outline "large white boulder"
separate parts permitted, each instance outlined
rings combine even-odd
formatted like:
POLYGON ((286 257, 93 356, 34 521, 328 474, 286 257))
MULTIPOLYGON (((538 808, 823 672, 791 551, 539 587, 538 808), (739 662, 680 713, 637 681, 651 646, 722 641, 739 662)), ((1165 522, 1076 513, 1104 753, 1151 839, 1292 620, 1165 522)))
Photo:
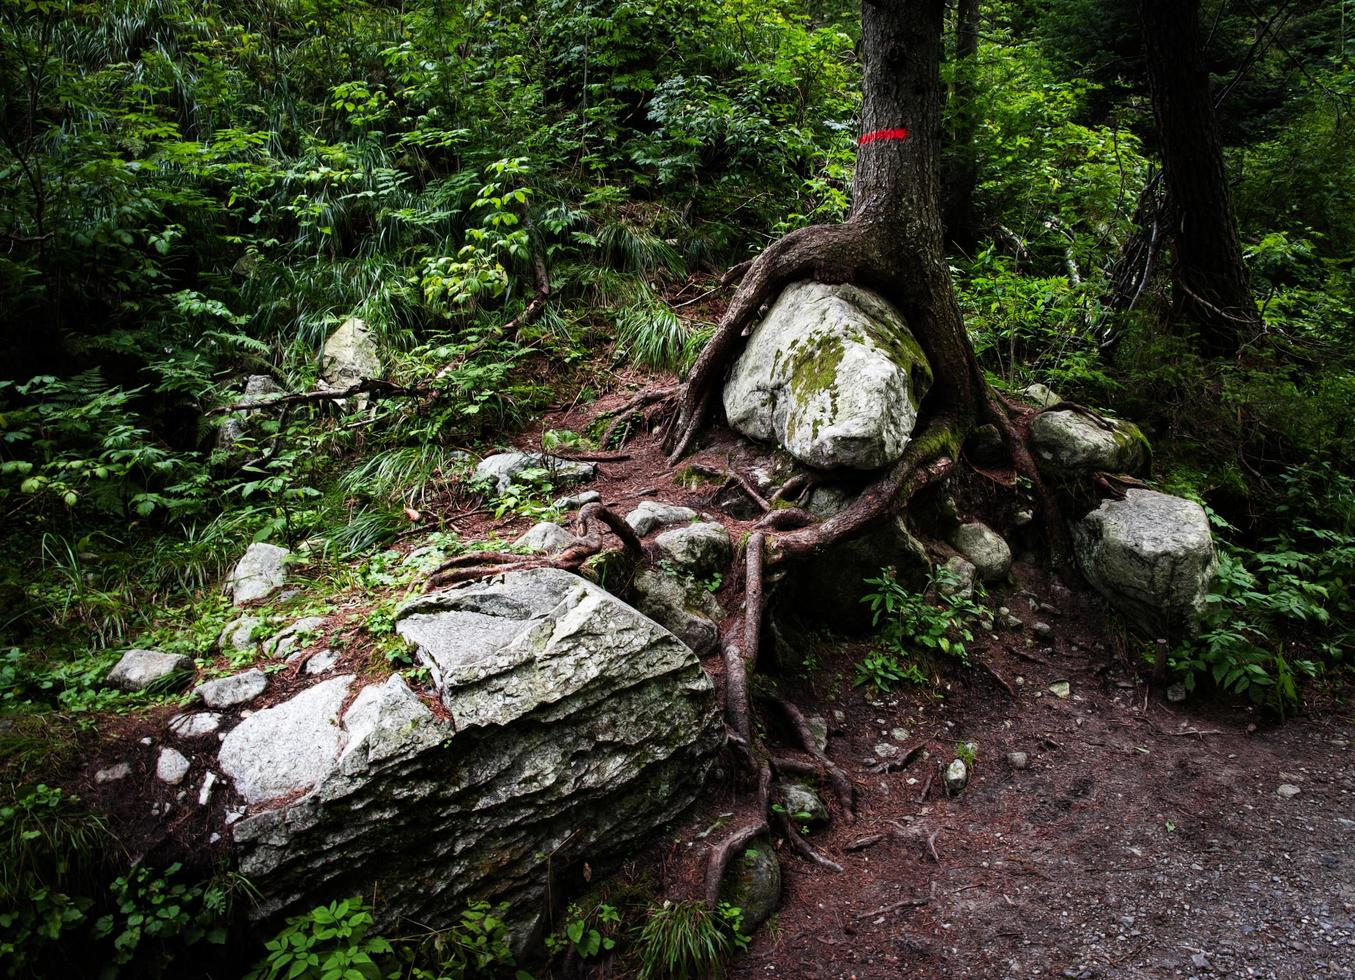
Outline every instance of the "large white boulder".
POLYGON ((1207 516, 1198 503, 1150 490, 1130 489, 1123 500, 1106 500, 1073 527, 1077 557, 1089 582, 1128 618, 1154 636, 1165 637, 1194 630, 1218 565, 1207 516))
POLYGON ((853 286, 803 282, 788 286, 752 334, 724 389, 724 408, 731 426, 748 438, 781 445, 797 459, 815 468, 871 470, 897 462, 911 438, 920 402, 933 378, 924 354, 898 312, 875 293, 853 286))
POLYGON ((398 677, 353 690, 362 682, 350 675, 336 677, 246 719, 225 738, 219 762, 252 812, 233 827, 241 871, 263 895, 255 914, 274 922, 337 894, 381 894, 379 927, 403 920, 439 927, 455 921, 469 900, 509 901, 516 935, 530 934, 562 872, 584 861, 603 869, 673 819, 694 799, 724 739, 712 685, 690 650, 659 625, 580 577, 555 569, 535 569, 411 600, 397 614, 397 631, 416 646, 416 656, 431 671, 440 708, 426 702, 398 677))

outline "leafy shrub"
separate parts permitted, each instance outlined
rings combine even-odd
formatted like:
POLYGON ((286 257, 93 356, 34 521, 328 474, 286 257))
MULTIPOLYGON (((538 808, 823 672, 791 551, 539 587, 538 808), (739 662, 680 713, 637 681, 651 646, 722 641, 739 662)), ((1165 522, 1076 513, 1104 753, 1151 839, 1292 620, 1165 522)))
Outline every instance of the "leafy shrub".
POLYGON ((872 610, 872 624, 878 629, 883 650, 873 651, 857 665, 854 686, 868 684, 884 692, 899 682, 921 683, 925 677, 913 661, 918 654, 940 653, 968 665, 969 659, 965 644, 973 640, 969 625, 983 615, 983 609, 974 600, 955 589, 956 581, 946 569, 939 569, 930 577, 926 590, 918 593, 909 592, 897 579, 893 569, 885 567, 877 577, 864 580, 875 589, 862 598, 872 610))
MULTIPOLYGON (((394 976, 425 980, 467 980, 500 976, 513 964, 508 930, 501 917, 505 907, 493 911, 484 901, 470 904, 455 927, 444 930, 429 930, 417 936, 390 939, 370 933, 374 922, 372 911, 360 898, 350 898, 317 907, 308 913, 291 918, 278 934, 265 944, 268 954, 248 975, 248 980, 376 980, 394 976)), ((530 975, 518 970, 515 976, 531 980, 530 975)))

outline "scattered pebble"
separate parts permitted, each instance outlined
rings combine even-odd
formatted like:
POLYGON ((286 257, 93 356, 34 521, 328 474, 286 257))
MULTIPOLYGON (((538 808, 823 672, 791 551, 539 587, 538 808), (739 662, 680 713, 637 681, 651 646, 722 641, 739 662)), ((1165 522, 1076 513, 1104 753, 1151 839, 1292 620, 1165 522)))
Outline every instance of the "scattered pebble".
POLYGON ((1279 797, 1286 799, 1291 799, 1300 794, 1301 788, 1290 783, 1280 784, 1276 792, 1279 797))
POLYGON ((1178 682, 1168 686, 1166 693, 1166 697, 1169 702, 1176 703, 1184 702, 1187 696, 1187 692, 1185 687, 1182 683, 1178 682))
POLYGON ((1027 753, 1019 751, 1014 751, 1007 754, 1006 759, 1011 768, 1018 770, 1024 770, 1028 768, 1029 762, 1027 753))
POLYGON ((177 785, 182 782, 190 767, 189 760, 175 749, 168 747, 163 747, 160 753, 157 764, 157 778, 170 785, 177 785))
POLYGON ((1069 699, 1071 692, 1071 687, 1069 681, 1057 681, 1050 685, 1048 690, 1057 697, 1061 699, 1069 699))
POLYGON ((1048 640, 1053 638, 1054 634, 1054 629, 1048 622, 1038 621, 1032 627, 1035 636, 1043 640, 1048 640))

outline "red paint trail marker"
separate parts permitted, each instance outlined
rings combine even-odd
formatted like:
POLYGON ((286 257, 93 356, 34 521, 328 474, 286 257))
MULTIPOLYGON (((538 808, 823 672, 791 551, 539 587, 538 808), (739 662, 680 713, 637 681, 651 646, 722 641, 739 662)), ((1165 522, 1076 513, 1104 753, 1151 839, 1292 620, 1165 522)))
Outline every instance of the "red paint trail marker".
POLYGON ((908 138, 909 132, 906 128, 892 128, 876 130, 863 135, 858 139, 859 146, 865 146, 878 141, 901 141, 908 138))

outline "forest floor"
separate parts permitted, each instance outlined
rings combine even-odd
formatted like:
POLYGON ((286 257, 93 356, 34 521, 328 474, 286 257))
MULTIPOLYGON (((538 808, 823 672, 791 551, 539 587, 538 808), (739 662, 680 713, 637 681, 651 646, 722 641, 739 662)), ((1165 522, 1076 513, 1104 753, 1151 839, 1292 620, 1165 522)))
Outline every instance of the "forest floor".
MULTIPOLYGON (((809 837, 813 846, 845 868, 841 874, 815 867, 780 849, 784 890, 779 911, 732 966, 733 979, 777 976, 807 980, 949 977, 1355 977, 1355 771, 1350 750, 1355 717, 1348 691, 1313 690, 1302 715, 1282 722, 1242 702, 1200 698, 1172 704, 1150 685, 1098 596, 1019 560, 1010 582, 989 590, 988 606, 1006 606, 1022 623, 979 635, 971 648, 975 667, 944 672, 941 687, 874 696, 851 686, 854 664, 870 647, 850 640, 804 638, 813 669, 787 669, 781 687, 805 712, 829 719, 828 755, 852 777, 857 793, 857 819, 849 824, 836 807, 832 824, 809 837), (966 789, 947 797, 939 772, 963 742, 975 744, 977 761, 966 789), (878 746, 892 745, 915 760, 897 772, 878 772, 878 746), (1036 640, 1036 620, 1052 625, 1052 635, 1036 640), (1026 769, 1013 766, 1008 753, 1026 753, 1026 769), (1067 681, 1067 698, 1050 688, 1067 681)), ((753 816, 753 793, 747 779, 729 773, 709 788, 706 799, 678 830, 660 867, 664 894, 699 894, 707 843, 753 816)), ((735 538, 753 522, 734 521, 712 508, 711 492, 677 486, 663 468, 650 437, 626 446, 633 459, 601 467, 597 486, 608 505, 646 497, 697 507, 722 519, 735 538)), ((749 471, 758 451, 718 432, 694 458, 749 471)), ((730 616, 739 616, 734 581, 721 592, 730 616)), ((568 410, 547 422, 563 428, 581 422, 568 410)), ((720 657, 712 654, 704 665, 719 683, 720 657)))
MULTIPOLYGON (((995 645, 987 661, 1014 684, 1016 699, 978 670, 951 685, 943 702, 914 694, 873 704, 843 682, 827 695, 844 717, 830 741, 828 755, 851 773, 858 792, 858 818, 814 834, 811 841, 846 869, 838 875, 783 856, 784 895, 774 928, 763 929, 734 967, 733 977, 841 978, 1070 976, 1075 977, 1249 976, 1286 978, 1355 976, 1355 777, 1350 755, 1351 709, 1326 700, 1284 724, 1268 723, 1243 707, 1168 705, 1108 650, 1088 649, 1057 639, 1032 662, 995 645), (897 773, 874 774, 874 751, 899 726, 910 731, 906 746, 928 738, 933 755, 897 773), (962 740, 976 742, 978 761, 968 787, 949 799, 931 776, 962 740), (846 850, 852 842, 892 830, 891 820, 922 832, 902 839, 892 835, 859 853, 846 850), (1019 771, 1005 760, 1009 752, 1026 752, 1029 767, 1019 771), (1061 700, 1048 687, 1066 679, 1071 697, 1061 700), (1276 793, 1284 783, 1300 789, 1291 799, 1276 793), (935 834, 935 861, 925 844, 935 834)), ((741 798, 727 793, 715 806, 734 811, 741 798)))

